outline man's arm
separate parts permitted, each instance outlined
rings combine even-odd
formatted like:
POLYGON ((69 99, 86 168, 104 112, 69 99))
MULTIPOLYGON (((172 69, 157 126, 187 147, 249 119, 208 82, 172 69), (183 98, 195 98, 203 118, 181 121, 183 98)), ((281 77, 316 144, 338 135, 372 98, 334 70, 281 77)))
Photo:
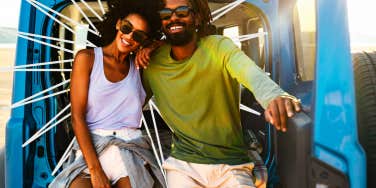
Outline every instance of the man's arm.
POLYGON ((144 69, 146 69, 149 63, 150 59, 150 57, 154 51, 164 44, 165 42, 161 40, 155 40, 149 45, 139 49, 136 54, 135 60, 135 64, 137 69, 140 69, 140 67, 144 69))
POLYGON ((230 75, 234 78, 241 84, 250 90, 254 95, 257 101, 262 105, 265 110, 265 116, 266 120, 275 126, 277 130, 282 130, 284 133, 287 129, 287 118, 293 116, 297 112, 301 110, 300 101, 293 96, 290 95, 284 91, 262 70, 242 51, 229 39, 223 39, 220 44, 224 50, 224 59, 226 68, 230 75))

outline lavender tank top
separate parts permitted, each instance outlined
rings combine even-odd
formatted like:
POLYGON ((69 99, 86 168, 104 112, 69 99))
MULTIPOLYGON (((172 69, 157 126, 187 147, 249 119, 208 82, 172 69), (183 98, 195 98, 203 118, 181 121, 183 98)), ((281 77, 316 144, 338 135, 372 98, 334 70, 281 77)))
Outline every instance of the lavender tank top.
POLYGON ((86 121, 90 130, 100 129, 113 130, 124 128, 139 128, 142 112, 142 106, 146 97, 141 81, 139 71, 134 67, 133 59, 131 60, 128 75, 122 80, 115 83, 111 82, 106 78, 104 73, 103 56, 102 48, 94 48, 95 58, 94 63, 90 77, 86 117, 86 121))

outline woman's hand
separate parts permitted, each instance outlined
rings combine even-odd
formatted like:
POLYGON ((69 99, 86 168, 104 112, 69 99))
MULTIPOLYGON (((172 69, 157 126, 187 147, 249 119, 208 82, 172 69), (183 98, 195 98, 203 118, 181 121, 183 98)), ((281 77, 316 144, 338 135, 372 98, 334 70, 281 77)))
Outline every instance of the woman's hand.
POLYGON ((104 169, 99 168, 98 169, 92 170, 90 172, 92 187, 95 188, 111 188, 111 185, 109 180, 103 170, 104 169))

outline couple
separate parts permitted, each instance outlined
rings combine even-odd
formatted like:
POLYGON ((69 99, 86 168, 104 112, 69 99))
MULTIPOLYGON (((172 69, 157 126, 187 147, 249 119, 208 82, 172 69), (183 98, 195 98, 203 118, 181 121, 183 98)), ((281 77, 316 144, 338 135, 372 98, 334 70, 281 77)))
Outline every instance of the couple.
POLYGON ((229 39, 221 36, 208 35, 211 20, 210 11, 206 0, 164 0, 158 12, 153 9, 159 5, 156 0, 133 1, 129 0, 111 4, 107 20, 116 20, 116 30, 111 43, 101 48, 80 51, 76 56, 72 73, 71 94, 73 125, 77 140, 76 151, 69 160, 69 164, 55 179, 49 187, 131 187, 135 188, 166 187, 148 146, 148 142, 141 134, 139 127, 143 104, 153 95, 164 119, 173 132, 172 152, 163 165, 167 173, 167 185, 172 188, 209 187, 267 187, 265 182, 258 183, 253 176, 253 163, 247 154, 247 148, 243 138, 239 109, 240 93, 240 83, 253 92, 256 98, 265 109, 265 118, 279 130, 286 131, 287 118, 293 116, 295 112, 300 110, 300 103, 281 89, 251 60, 229 39), (131 52, 135 51, 153 36, 152 32, 160 28, 160 23, 167 40, 161 45, 151 45, 139 51, 136 64, 131 52), (137 70, 138 66, 143 66, 142 80, 137 70), (154 18, 160 18, 157 23, 154 18), (154 54, 149 58, 152 50, 154 54))

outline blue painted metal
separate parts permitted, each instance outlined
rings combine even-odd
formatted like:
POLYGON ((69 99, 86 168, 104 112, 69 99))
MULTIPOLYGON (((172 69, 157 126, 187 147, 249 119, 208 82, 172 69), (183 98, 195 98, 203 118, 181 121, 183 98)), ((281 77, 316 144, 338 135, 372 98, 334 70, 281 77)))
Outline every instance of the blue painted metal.
POLYGON ((278 72, 280 61, 280 55, 279 48, 280 44, 279 35, 280 37, 279 30, 279 7, 279 0, 262 1, 264 0, 247 0, 247 2, 255 7, 260 10, 260 16, 264 18, 263 22, 265 27, 268 34, 265 41, 266 54, 265 55, 266 59, 265 66, 265 71, 272 73, 271 77, 278 82, 278 76, 279 70, 278 72))
POLYGON ((268 35, 266 41, 266 45, 267 53, 265 54, 266 58, 266 65, 265 70, 272 73, 271 77, 277 82, 286 90, 289 91, 296 85, 296 76, 295 55, 294 37, 292 29, 292 11, 295 4, 296 0, 290 0, 282 2, 278 0, 271 0, 267 1, 259 0, 248 0, 247 2, 259 9, 262 14, 262 17, 264 17, 264 24, 267 29, 268 35))
MULTIPOLYGON (((54 178, 51 174, 52 170, 49 161, 50 160, 57 162, 53 159, 49 159, 48 152, 55 153, 55 148, 50 146, 54 146, 54 139, 47 139, 47 133, 50 138, 53 138, 54 134, 54 129, 48 132, 37 141, 35 142, 36 148, 43 148, 44 151, 42 155, 38 155, 34 154, 29 157, 32 157, 34 163, 33 178, 32 187, 46 187, 54 178)), ((56 106, 54 98, 49 98, 44 101, 40 101, 32 104, 33 106, 33 112, 36 112, 33 119, 37 120, 37 129, 39 129, 50 119, 56 115, 56 106), (46 113, 49 111, 51 113, 46 113)), ((37 92, 43 90, 52 86, 50 79, 50 74, 45 74, 37 73, 33 76, 33 80, 39 80, 38 85, 33 83, 33 89, 37 92)), ((41 18, 39 23, 45 27, 40 27, 35 31, 41 35, 48 36, 52 36, 52 29, 54 21, 42 13, 40 18, 41 18)), ((51 52, 51 48, 47 46, 43 45, 38 45, 39 54, 38 58, 34 58, 35 63, 42 62, 46 62, 50 61, 51 52)), ((45 1, 40 3, 42 3, 50 7, 54 7, 56 2, 49 1, 45 1)), ((50 91, 49 94, 53 94, 53 91, 50 91)), ((52 41, 46 40, 47 43, 52 41)))
POLYGON ((278 17, 279 23, 279 37, 280 42, 278 48, 280 52, 280 63, 277 69, 278 74, 279 72, 278 79, 279 83, 282 88, 290 93, 294 87, 297 83, 296 78, 297 73, 296 73, 295 50, 295 39, 293 28, 293 12, 296 0, 291 0, 289 1, 284 1, 284 3, 281 3, 279 8, 277 7, 279 11, 278 17))
POLYGON ((317 51, 316 68, 314 90, 315 95, 314 112, 314 156, 343 172, 350 178, 350 186, 354 188, 361 188, 366 187, 366 161, 364 152, 358 142, 357 132, 356 111, 356 105, 354 90, 354 78, 351 60, 349 41, 348 25, 347 21, 346 4, 343 0, 317 0, 317 51))
MULTIPOLYGON (((46 151, 48 145, 53 146, 53 140, 48 140, 43 136, 31 146, 24 148, 21 147, 22 143, 37 129, 41 128, 49 118, 45 116, 46 106, 45 102, 40 101, 29 105, 12 109, 11 118, 7 124, 6 131, 6 146, 5 171, 6 187, 45 187, 52 179, 48 158, 46 151), (42 152, 38 154, 41 151, 37 148, 42 148, 42 152)), ((14 103, 43 90, 51 85, 43 85, 49 78, 49 74, 44 75, 39 72, 16 72, 14 76, 12 103, 14 103)), ((32 33, 49 36, 51 35, 53 22, 46 22, 48 17, 25 1, 21 1, 21 7, 19 25, 19 31, 28 33, 32 33), (47 27, 47 32, 43 32, 43 26, 47 27)), ((37 43, 20 38, 18 38, 15 65, 22 65, 42 62, 41 49, 49 51, 49 48, 37 43)), ((45 0, 39 2, 51 8, 61 1, 55 1, 45 0)), ((42 60, 49 61, 49 52, 42 60)), ((54 106, 54 99, 50 99, 50 104, 54 106)), ((51 118, 55 113, 54 108, 50 108, 52 111, 51 118)), ((54 147, 48 148, 54 153, 54 147)), ((51 137, 54 133, 49 133, 51 137)))
MULTIPOLYGON (((23 175, 23 151, 21 147, 23 140, 23 129, 25 113, 25 107, 19 107, 11 111, 11 117, 7 124, 6 129, 5 164, 5 187, 23 187, 23 178, 19 177, 23 175)), ((26 81, 26 72, 18 72, 14 74, 13 82, 12 103, 14 103, 25 98, 26 96, 26 88, 24 84, 26 81)), ((30 23, 32 19, 28 19, 22 20, 22 18, 30 18, 31 8, 32 7, 28 4, 22 1, 20 13, 19 30, 29 31, 29 26, 34 23, 30 23)), ((27 64, 27 53, 29 49, 28 46, 28 42, 24 40, 19 39, 17 40, 16 61, 16 65, 23 65, 27 64)))

